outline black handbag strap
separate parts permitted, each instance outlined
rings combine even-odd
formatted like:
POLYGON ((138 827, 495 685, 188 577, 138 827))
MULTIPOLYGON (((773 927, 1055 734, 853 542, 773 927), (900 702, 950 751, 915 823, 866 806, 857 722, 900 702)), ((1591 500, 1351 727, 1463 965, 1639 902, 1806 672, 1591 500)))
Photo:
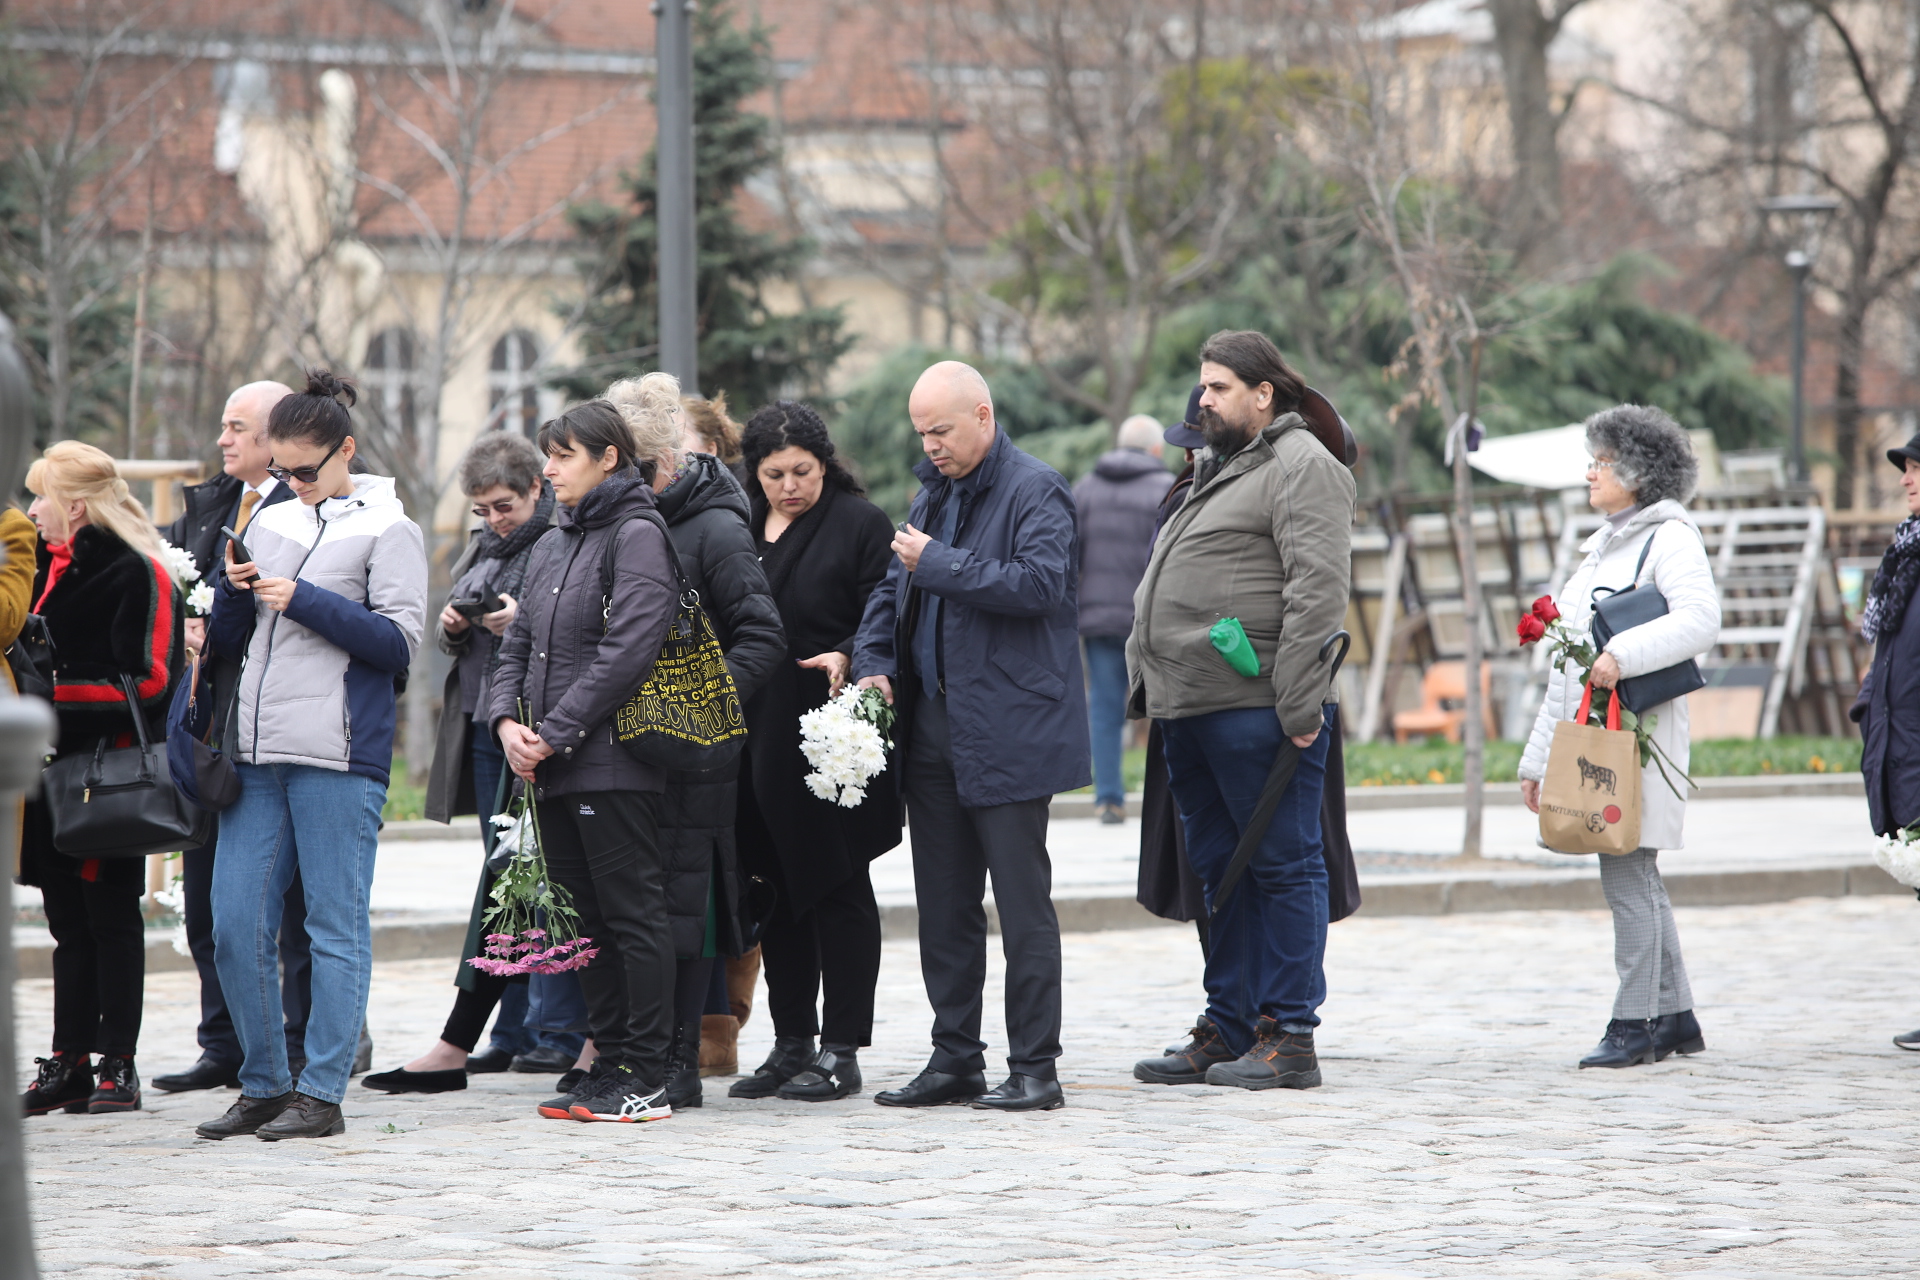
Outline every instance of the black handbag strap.
POLYGON ((119 674, 118 679, 126 699, 129 710, 133 720, 139 745, 144 754, 150 751, 152 746, 144 714, 141 709, 133 677, 123 672, 119 674))
POLYGON ((1596 608, 1602 595, 1609 597, 1621 596, 1638 589, 1640 576, 1649 557, 1652 543, 1664 523, 1656 525, 1645 541, 1637 561, 1633 576, 1628 585, 1624 587, 1595 586, 1590 593, 1594 599, 1596 608))
POLYGON ((1301 749, 1284 735, 1267 779, 1248 824, 1243 830, 1238 844, 1215 893, 1209 915, 1210 923, 1219 916, 1250 863, 1269 827, 1282 797, 1291 783, 1301 757, 1301 749))
MULTIPOLYGON (((699 593, 689 582, 674 545, 668 526, 656 510, 648 509, 630 518, 650 522, 658 528, 666 544, 668 558, 680 587, 680 603, 683 608, 696 609, 700 607, 699 593)), ((603 629, 610 626, 611 594, 614 581, 614 568, 619 530, 616 526, 609 537, 603 552, 600 572, 603 600, 603 629)))

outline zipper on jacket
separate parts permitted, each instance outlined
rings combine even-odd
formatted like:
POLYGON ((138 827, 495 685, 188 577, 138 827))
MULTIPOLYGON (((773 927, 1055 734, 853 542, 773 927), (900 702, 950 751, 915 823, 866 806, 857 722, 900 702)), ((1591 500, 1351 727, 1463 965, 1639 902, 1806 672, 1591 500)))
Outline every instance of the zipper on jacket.
MULTIPOLYGON (((263 658, 261 675, 256 685, 256 702, 252 730, 254 740, 252 749, 253 763, 258 764, 258 723, 265 682, 270 672, 272 649, 278 622, 282 614, 276 611, 270 621, 266 647, 263 658)), ((318 534, 292 575, 297 587, 299 575, 324 538, 329 523, 320 513, 317 504, 313 509, 319 528, 318 534)))
POLYGON ((348 747, 348 759, 351 763, 351 717, 349 677, 351 657, 348 671, 343 673, 343 706, 345 737, 345 741, 348 747))

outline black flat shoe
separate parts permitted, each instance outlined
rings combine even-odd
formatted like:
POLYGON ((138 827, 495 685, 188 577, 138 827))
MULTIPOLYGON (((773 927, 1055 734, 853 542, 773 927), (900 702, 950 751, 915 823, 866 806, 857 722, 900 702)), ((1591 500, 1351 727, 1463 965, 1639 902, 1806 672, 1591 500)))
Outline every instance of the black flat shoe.
POLYGON ((313 1138, 339 1135, 346 1130, 340 1106, 296 1091, 280 1115, 256 1129, 255 1136, 268 1142, 292 1138, 313 1138))
POLYGON ((1902 1050, 1920 1051, 1920 1029, 1893 1037, 1893 1043, 1902 1050))
POLYGON ((1580 1061, 1579 1067, 1623 1068, 1655 1062, 1656 1051, 1650 1021, 1613 1019, 1609 1022, 1605 1035, 1593 1052, 1580 1061))
POLYGON ((557 1093, 563 1095, 572 1094, 589 1075, 589 1070, 582 1068, 570 1068, 558 1078, 555 1087, 557 1093))
POLYGON ((464 1090, 468 1087, 467 1070, 451 1069, 431 1071, 412 1071, 399 1068, 386 1072, 366 1075, 361 1081, 363 1087, 394 1094, 407 1093, 437 1093, 464 1090))
POLYGON ((290 1091, 277 1097, 262 1099, 241 1095, 225 1114, 218 1118, 201 1124, 195 1130, 197 1137, 212 1140, 222 1140, 228 1137, 254 1134, 264 1125, 280 1116, 292 1101, 294 1093, 290 1091))
POLYGON ((40 1069, 34 1082, 29 1085, 22 1097, 23 1116, 32 1116, 62 1109, 71 1114, 85 1114, 96 1082, 89 1054, 56 1052, 52 1058, 35 1058, 40 1069))
POLYGON ((1058 1109, 1064 1105, 1064 1095, 1057 1079, 1043 1079, 1018 1073, 1014 1073, 992 1091, 972 1100, 971 1105, 974 1109, 1014 1112, 1058 1109))
POLYGON ((509 1070, 518 1073, 543 1074, 551 1072, 564 1072, 572 1067, 577 1058, 577 1054, 568 1054, 559 1049, 546 1046, 539 1046, 529 1052, 512 1056, 509 1070))
POLYGON ((875 1104, 896 1107, 914 1107, 961 1104, 969 1103, 987 1092, 984 1073, 950 1074, 927 1068, 912 1081, 900 1089, 879 1092, 874 1097, 875 1104))
POLYGON ((735 1082, 727 1091, 730 1098, 757 1099, 773 1096, 780 1087, 809 1066, 815 1055, 813 1036, 777 1037, 766 1061, 750 1075, 735 1082))
POLYGON ((466 1074, 504 1073, 511 1069, 515 1056, 497 1048, 491 1048, 484 1053, 469 1055, 465 1067, 466 1074))
POLYGON ((823 1044, 812 1065, 778 1088, 777 1096, 783 1099, 814 1102, 840 1099, 860 1092, 863 1084, 857 1058, 857 1046, 823 1044))
POLYGON ((226 1064, 204 1055, 195 1065, 185 1071, 153 1078, 149 1083, 162 1092, 173 1093, 239 1086, 238 1064, 226 1064))
POLYGON ((1703 1034, 1694 1013, 1689 1010, 1655 1018, 1652 1022, 1651 1030, 1655 1051, 1655 1061, 1661 1061, 1672 1054, 1691 1055, 1705 1050, 1703 1034))

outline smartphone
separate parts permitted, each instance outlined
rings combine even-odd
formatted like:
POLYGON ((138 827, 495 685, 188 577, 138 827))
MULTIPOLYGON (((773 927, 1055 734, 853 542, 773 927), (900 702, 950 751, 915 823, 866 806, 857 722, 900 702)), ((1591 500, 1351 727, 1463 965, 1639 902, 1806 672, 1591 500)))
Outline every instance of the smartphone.
MULTIPOLYGON (((251 554, 238 534, 230 527, 222 526, 221 532, 228 536, 231 541, 234 564, 244 564, 252 562, 251 554)), ((255 577, 259 576, 256 572, 255 577)))
POLYGON ((484 615, 499 611, 505 607, 505 603, 497 593, 484 599, 456 599, 449 601, 450 607, 470 622, 477 623, 484 615))

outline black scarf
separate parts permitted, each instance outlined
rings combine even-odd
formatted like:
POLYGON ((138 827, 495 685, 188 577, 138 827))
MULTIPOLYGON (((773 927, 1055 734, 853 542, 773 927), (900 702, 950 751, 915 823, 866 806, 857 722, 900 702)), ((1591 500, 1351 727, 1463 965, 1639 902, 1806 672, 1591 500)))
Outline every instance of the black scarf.
POLYGON ((1868 592, 1861 622, 1861 637, 1870 643, 1885 635, 1892 635, 1899 631, 1920 578, 1920 516, 1910 516, 1898 526, 1891 544, 1885 553, 1868 592))
POLYGON ((769 592, 778 602, 785 585, 808 545, 824 523, 827 511, 839 491, 829 482, 816 504, 787 526, 777 541, 766 543, 763 532, 769 508, 764 496, 755 497, 752 508, 752 525, 756 541, 760 545, 763 568, 769 582, 769 592))
POLYGON ((645 483, 638 468, 628 468, 609 475, 581 498, 573 510, 571 523, 584 530, 607 522, 614 518, 616 506, 636 487, 645 483))

